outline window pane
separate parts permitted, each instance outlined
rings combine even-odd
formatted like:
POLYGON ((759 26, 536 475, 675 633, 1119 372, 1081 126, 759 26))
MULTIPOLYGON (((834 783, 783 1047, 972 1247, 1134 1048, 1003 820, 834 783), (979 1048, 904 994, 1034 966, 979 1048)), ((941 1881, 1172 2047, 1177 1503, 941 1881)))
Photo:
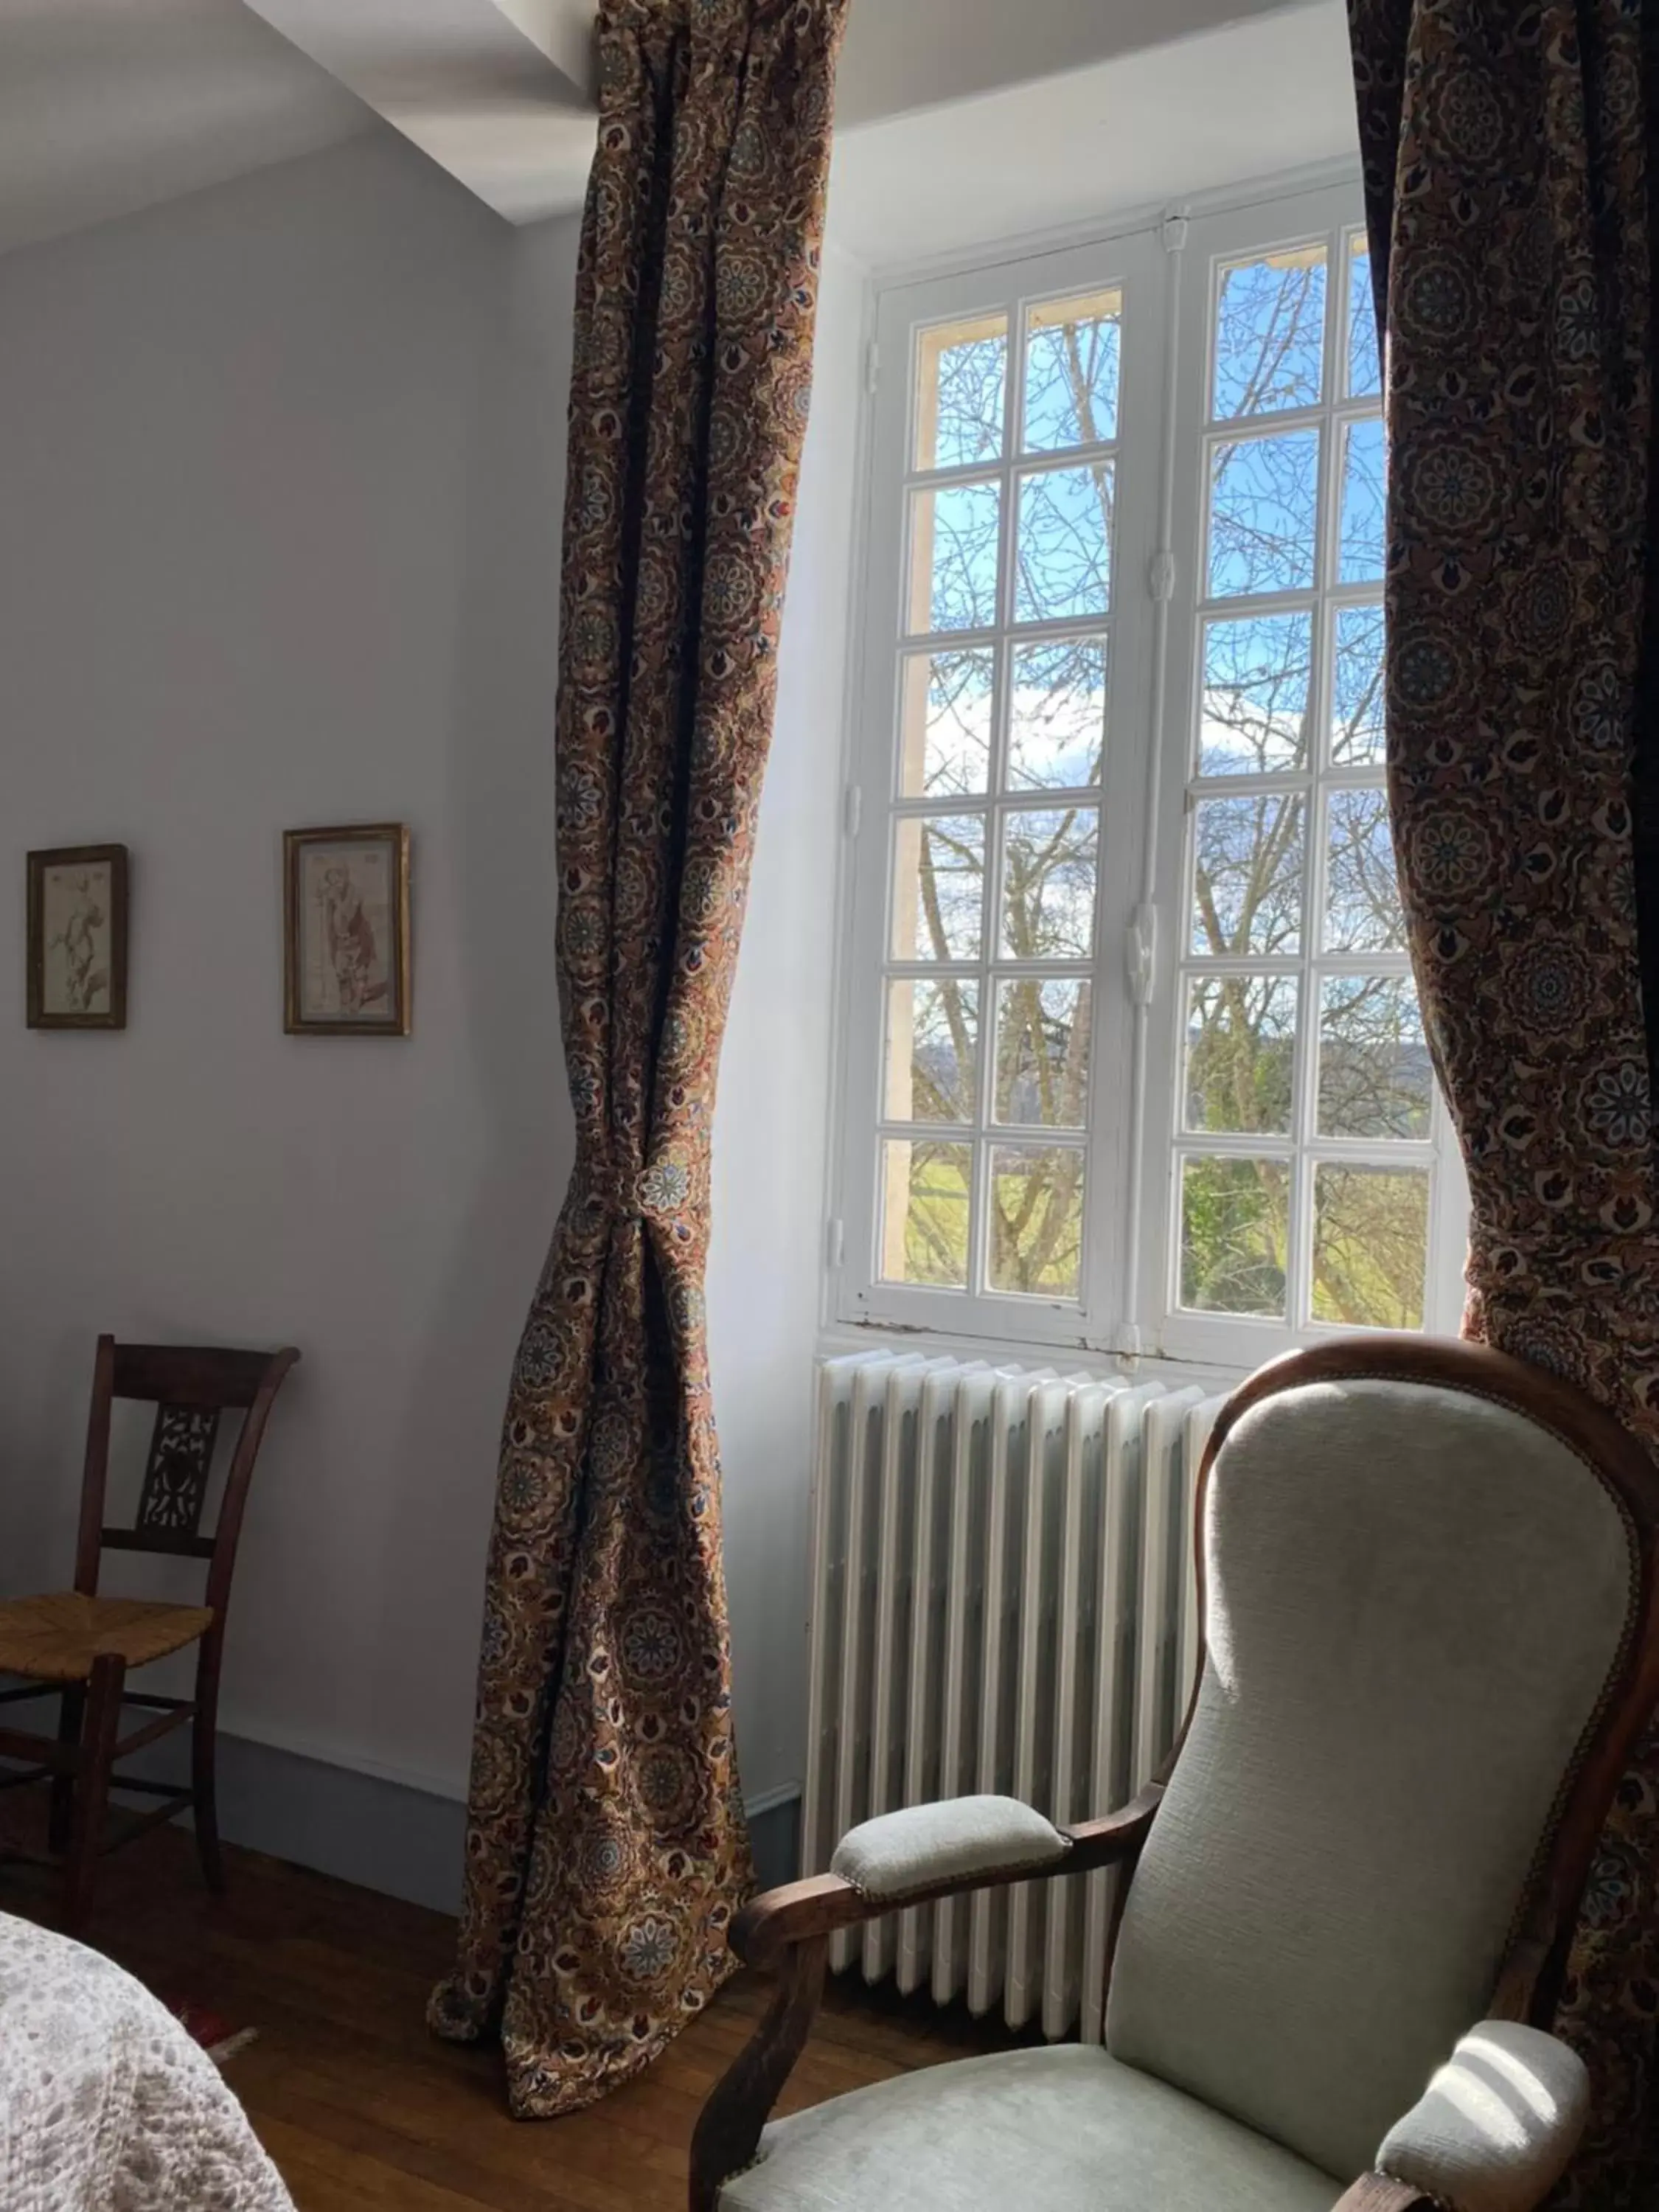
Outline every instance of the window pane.
POLYGON ((1190 950, 1197 955, 1291 955, 1300 950, 1304 872, 1304 799, 1297 793, 1277 793, 1204 799, 1195 809, 1196 860, 1190 950))
POLYGON ((1209 594, 1218 598, 1308 588, 1314 581, 1320 439, 1315 429, 1271 436, 1220 441, 1211 455, 1211 509, 1208 563, 1209 594))
POLYGON ((1098 783, 1103 764, 1108 663, 1108 640, 1099 636, 1045 641, 1017 647, 1012 658, 1007 782, 1014 789, 1073 788, 1098 783))
POLYGON ((1311 659, 1312 617, 1301 613, 1215 621, 1205 625, 1200 741, 1200 773, 1228 775, 1298 769, 1307 765, 1306 727, 1311 659))
POLYGON ((1233 1158, 1190 1158, 1183 1161, 1182 1176, 1181 1304, 1193 1310, 1285 1319, 1289 1223, 1289 1168, 1284 1161, 1233 1158))
POLYGON ((1080 1150, 997 1146, 992 1158, 988 1286, 993 1291, 1076 1298, 1079 1285, 1085 1158, 1080 1150))
POLYGON ((1078 807, 1039 812, 1012 812, 1005 821, 1000 939, 1003 954, 1015 959, 1087 959, 1093 949, 1099 815, 1095 809, 1078 807))
POLYGON ((1414 984, 1409 978, 1357 975, 1328 978, 1323 986, 1318 1078, 1318 1129, 1322 1136, 1351 1139, 1426 1139, 1430 1133, 1433 1075, 1414 984))
POLYGON ((981 793, 987 787, 994 693, 994 658, 990 647, 908 655, 901 666, 900 791, 903 796, 963 796, 981 793))
POLYGON ((1082 1128, 1086 1115, 1091 985, 1085 980, 1022 977, 1002 980, 998 988, 994 1117, 1000 1123, 1064 1128, 1082 1128))
POLYGON ((968 1145, 906 1140, 889 1140, 883 1146, 883 1200, 882 1274, 884 1280, 965 1289, 967 1281, 971 1150, 968 1145))
POLYGON ((1312 1313, 1317 1321, 1374 1328, 1417 1329, 1422 1327, 1427 1242, 1429 1185, 1427 1172, 1325 1163, 1315 1169, 1312 1313))
POLYGON ((1227 266, 1221 271, 1217 317, 1213 398, 1213 416, 1219 420, 1317 404, 1322 392, 1326 296, 1326 258, 1323 245, 1300 247, 1227 266))
POLYGON ((1337 765, 1381 765, 1385 757, 1384 688, 1384 614, 1381 605, 1339 609, 1335 623, 1333 684, 1332 757, 1337 765))
POLYGON ((912 498, 911 581, 908 623, 911 633, 946 632, 989 627, 995 622, 1000 498, 1000 483, 975 481, 916 492, 912 498))
POLYGON ((1384 568, 1385 533, 1385 437, 1382 422, 1375 418, 1350 423, 1346 433, 1341 514, 1340 580, 1344 582, 1363 582, 1382 577, 1384 568))
POLYGON ((902 818, 896 825, 893 957, 902 960, 975 961, 981 956, 986 823, 981 815, 902 818))
POLYGON ((921 470, 963 465, 1000 458, 1003 448, 1007 349, 1006 314, 996 313, 933 328, 920 333, 915 467, 921 470))
POLYGON ((1083 466, 1046 470, 1024 475, 1019 487, 1014 619, 1019 622, 1070 619, 1105 614, 1109 602, 1110 545, 1115 469, 1109 459, 1083 466))
POLYGON ((1081 298, 1034 307, 1028 314, 1024 404, 1024 442, 1027 451, 1048 451, 1116 438, 1120 374, 1121 294, 1113 289, 1081 298))
POLYGON ((1291 1123, 1298 986, 1295 978, 1230 974, 1194 977, 1189 981, 1184 1094, 1184 1126, 1194 1133, 1290 1133, 1291 1123))
POLYGON ((931 1122, 973 1122, 976 1115, 980 986, 975 979, 894 980, 889 986, 884 1116, 890 1121, 931 1122))
POLYGON ((1368 241, 1361 236, 1350 242, 1348 265, 1348 324, 1346 360, 1346 392, 1350 398, 1369 397, 1381 392, 1381 377, 1372 270, 1368 241))
POLYGON ((1328 852, 1326 910, 1323 936, 1325 950, 1335 951, 1404 951, 1406 941, 1386 795, 1379 787, 1331 792, 1328 807, 1328 852))

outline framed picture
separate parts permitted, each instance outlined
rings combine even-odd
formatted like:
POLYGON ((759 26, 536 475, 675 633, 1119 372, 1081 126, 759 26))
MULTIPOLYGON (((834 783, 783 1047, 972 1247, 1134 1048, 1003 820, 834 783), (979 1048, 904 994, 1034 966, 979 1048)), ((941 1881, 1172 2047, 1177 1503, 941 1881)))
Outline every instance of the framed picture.
POLYGON ((30 1028, 119 1030, 126 1026, 128 927, 128 850, 121 844, 32 851, 27 854, 27 1021, 30 1028))
POLYGON ((291 1034, 408 1036, 410 1025, 410 837, 406 825, 379 824, 289 831, 284 837, 285 1029, 291 1034))

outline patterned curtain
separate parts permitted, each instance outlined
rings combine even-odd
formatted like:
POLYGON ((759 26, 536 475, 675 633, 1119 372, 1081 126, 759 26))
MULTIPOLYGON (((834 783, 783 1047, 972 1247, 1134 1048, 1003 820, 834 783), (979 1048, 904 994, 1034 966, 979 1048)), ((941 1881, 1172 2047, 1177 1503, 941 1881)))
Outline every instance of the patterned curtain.
MULTIPOLYGON (((1659 1444, 1659 1241, 1650 1100, 1659 1034, 1659 811, 1652 805, 1659 741, 1655 637, 1653 206, 1659 115, 1655 0, 1349 0, 1373 260, 1389 353, 1388 708, 1390 796, 1401 882, 1429 1035, 1468 1166, 1473 1211, 1465 1332, 1571 1378, 1659 1444)), ((1591 2066, 1596 2104, 1584 2151, 1557 2202, 1577 2207, 1625 2207, 1652 2184, 1659 1979, 1659 1735, 1644 1744, 1620 1791, 1589 1886, 1565 1987, 1562 2027, 1591 2066)))
POLYGON ((546 2118, 586 2105, 644 2067, 715 1992, 731 1969, 725 1930, 752 1881, 732 1741, 718 1455, 707 1366, 703 1290, 717 1060, 733 976, 775 696, 780 618, 808 398, 835 69, 846 0, 605 0, 599 12, 600 124, 580 256, 562 592, 557 749, 558 977, 579 1149, 570 1186, 518 1354, 506 1416, 483 1633, 459 1964, 431 2004, 433 2027, 459 2041, 501 2032, 514 2112, 546 2118))

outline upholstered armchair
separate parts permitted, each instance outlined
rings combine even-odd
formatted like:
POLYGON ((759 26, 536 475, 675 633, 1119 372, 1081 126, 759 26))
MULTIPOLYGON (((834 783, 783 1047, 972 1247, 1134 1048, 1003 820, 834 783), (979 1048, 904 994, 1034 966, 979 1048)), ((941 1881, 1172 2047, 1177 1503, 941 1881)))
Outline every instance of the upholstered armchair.
POLYGON ((846 1836, 828 1873, 757 1898, 732 1931, 739 1955, 778 1979, 770 2012, 704 2109, 693 2147, 692 2212, 1527 2212, 1550 2190, 1575 2149, 1590 2092, 1579 2057, 1548 2033, 1594 1843, 1636 1731, 1659 1695, 1653 1553, 1659 1478, 1632 1437, 1565 1382, 1485 1350, 1459 1344, 1366 1338, 1291 1356, 1254 1376, 1229 1401, 1210 1441, 1198 1495, 1205 1650, 1184 1732, 1163 1778, 1132 1806, 1066 1832, 1010 1799, 966 1798, 882 1816, 846 1836), (1027 2048, 920 2071, 766 2124, 816 2013, 830 1934, 903 1905, 984 1887, 1107 1868, 1121 1869, 1103 2045, 1027 2048))

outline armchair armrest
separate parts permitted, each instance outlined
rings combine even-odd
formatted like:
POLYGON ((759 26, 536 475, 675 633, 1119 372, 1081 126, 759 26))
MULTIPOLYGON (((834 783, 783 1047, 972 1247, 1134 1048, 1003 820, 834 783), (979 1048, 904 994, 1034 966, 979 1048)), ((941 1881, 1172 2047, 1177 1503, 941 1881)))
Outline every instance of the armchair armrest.
POLYGON ((722 2182, 753 2158, 767 2118, 807 2039, 821 1995, 830 1935, 896 1909, 987 1887, 1095 1870, 1133 1856, 1145 1839, 1164 1791, 1155 1782, 1127 1807, 1105 1818, 1060 1830, 1025 1805, 994 1796, 960 1798, 877 1818, 850 1832, 836 1851, 830 1873, 778 1887, 754 1899, 738 1914, 729 1933, 730 1946, 747 1965, 777 1975, 774 2001, 756 2034, 710 2094, 697 2123, 691 2149, 691 2212, 716 2212, 722 2182))
POLYGON ((791 1948, 870 1920, 897 1907, 1022 1880, 1093 1871, 1138 1853, 1164 1793, 1155 1783, 1124 1808, 1102 1819, 1060 1831, 1024 1806, 1000 1798, 964 1798, 881 1817, 848 1832, 832 1861, 880 1884, 879 1894, 836 1871, 781 1886, 755 1899, 738 1913, 729 1935, 730 1945, 749 1966, 778 1972, 791 1948), (969 1816, 957 1828, 958 1807, 1012 1808, 1036 1828, 1022 1825, 1016 1838, 1012 1812, 969 1816), (1006 1863, 1001 1853, 1011 1838, 1025 1848, 1018 1863, 1006 1863), (872 1847, 868 1839, 876 1830, 887 1832, 872 1847))
POLYGON ((1485 2021, 1460 2040, 1449 2062, 1437 2071, 1424 2097, 1389 2132, 1378 2151, 1375 2172, 1346 2195, 1338 2209, 1432 2203, 1455 2206, 1458 2212, 1534 2212, 1561 2175, 1577 2144, 1589 2110, 1589 2080, 1582 2061, 1564 2043, 1543 2032, 1509 2021, 1485 2021))
POLYGON ((1072 1850, 1072 1841, 1035 1809, 1012 1798, 980 1794, 918 1806, 877 1817, 848 1832, 831 1856, 830 1873, 848 1883, 868 1902, 890 1905, 905 1901, 912 1893, 964 1881, 995 1881, 1017 1873, 1048 1872, 1072 1850))

